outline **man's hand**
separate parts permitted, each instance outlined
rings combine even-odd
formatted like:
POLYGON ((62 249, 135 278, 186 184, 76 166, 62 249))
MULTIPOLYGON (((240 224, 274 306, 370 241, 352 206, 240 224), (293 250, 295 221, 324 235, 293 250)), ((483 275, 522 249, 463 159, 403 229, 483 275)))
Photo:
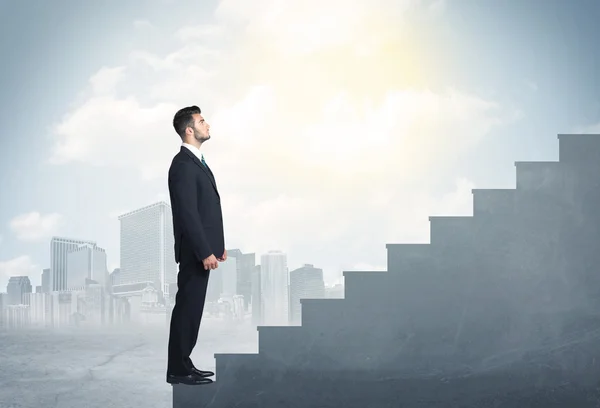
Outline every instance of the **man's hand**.
POLYGON ((218 263, 216 258, 213 253, 210 256, 202 261, 204 266, 205 271, 206 270, 209 270, 218 268, 218 263))
POLYGON ((227 252, 225 248, 223 255, 222 256, 222 257, 216 259, 220 262, 222 262, 226 260, 227 258, 227 252))

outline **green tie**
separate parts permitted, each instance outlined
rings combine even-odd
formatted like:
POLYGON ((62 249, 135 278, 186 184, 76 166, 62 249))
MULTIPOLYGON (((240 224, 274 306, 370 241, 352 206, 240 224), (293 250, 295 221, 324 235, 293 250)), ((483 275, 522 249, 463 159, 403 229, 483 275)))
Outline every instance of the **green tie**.
POLYGON ((206 168, 207 166, 205 160, 202 154, 201 157, 201 162, 206 168))

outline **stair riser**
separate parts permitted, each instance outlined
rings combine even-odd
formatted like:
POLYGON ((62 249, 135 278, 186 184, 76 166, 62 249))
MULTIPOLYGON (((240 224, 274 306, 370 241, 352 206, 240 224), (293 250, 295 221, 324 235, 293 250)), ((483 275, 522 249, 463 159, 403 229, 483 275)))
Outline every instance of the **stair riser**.
POLYGON ((389 272, 374 272, 372 273, 349 273, 345 274, 345 280, 344 284, 345 292, 345 299, 360 302, 376 297, 389 288, 389 272))
POLYGON ((301 327, 278 327, 274 328, 268 327, 259 328, 259 354, 274 360, 289 360, 295 352, 303 349, 306 344, 306 331, 301 327))
POLYGON ((432 246, 459 246, 470 245, 472 242, 472 238, 476 232, 476 220, 472 217, 463 217, 465 218, 456 217, 455 219, 443 217, 439 218, 435 217, 430 217, 430 241, 432 246))
POLYGON ((398 245, 388 245, 388 250, 387 269, 389 273, 397 273, 408 272, 425 267, 431 264, 431 248, 429 244, 408 244, 406 245, 400 244, 398 245))
POLYGON ((518 190, 533 190, 552 191, 563 184, 565 176, 564 166, 557 162, 542 162, 538 163, 532 162, 515 162, 516 170, 516 186, 518 190))
POLYGON ((568 135, 559 135, 559 159, 560 163, 573 164, 580 166, 584 165, 597 168, 600 167, 600 135, 594 135, 590 134, 586 135, 568 135))
POLYGON ((481 215, 511 215, 515 213, 516 197, 516 190, 473 190, 473 212, 474 216, 481 215))

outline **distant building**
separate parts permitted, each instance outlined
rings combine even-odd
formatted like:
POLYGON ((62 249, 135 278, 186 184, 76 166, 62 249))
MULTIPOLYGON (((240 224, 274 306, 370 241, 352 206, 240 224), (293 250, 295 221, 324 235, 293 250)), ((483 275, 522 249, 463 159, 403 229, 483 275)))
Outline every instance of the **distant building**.
POLYGON ((109 287, 111 287, 120 283, 120 268, 116 268, 110 273, 109 278, 109 287))
POLYGON ((49 274, 50 279, 48 283, 50 291, 58 291, 67 290, 68 285, 67 268, 67 254, 72 251, 83 245, 97 246, 95 242, 58 237, 52 237, 50 245, 50 255, 51 259, 50 276, 49 274))
POLYGON ((34 293, 28 293, 24 294, 23 299, 23 304, 29 307, 29 323, 33 325, 45 327, 44 326, 49 323, 49 319, 47 320, 46 306, 47 298, 50 295, 40 292, 34 293))
POLYGON ((244 309, 247 310, 249 306, 252 295, 252 274, 256 264, 255 253, 243 253, 238 249, 232 249, 227 251, 228 257, 232 257, 236 258, 236 267, 237 271, 236 286, 236 294, 243 296, 244 309))
POLYGON ((28 276, 14 276, 9 278, 9 281, 7 287, 8 305, 18 305, 23 303, 24 294, 28 293, 32 293, 32 286, 30 280, 28 276))
POLYGON ((90 245, 83 245, 67 254, 67 289, 81 289, 85 287, 87 280, 92 280, 106 288, 108 282, 107 259, 105 250, 99 247, 90 245))
POLYGON ((160 202, 141 208, 118 217, 120 224, 120 262, 119 285, 152 281, 162 294, 168 294, 170 283, 176 282, 177 266, 174 256, 174 238, 171 206, 164 202, 160 202))
POLYGON ((8 294, 6 293, 0 293, 0 328, 6 328, 7 326, 7 314, 8 298, 8 294))
POLYGON ((261 256, 261 294, 263 307, 262 316, 264 325, 289 325, 289 278, 287 264, 287 255, 279 251, 269 251, 268 253, 261 256))
POLYGON ((252 275, 252 291, 251 302, 252 324, 257 326, 262 324, 263 309, 263 305, 261 293, 261 265, 257 265, 253 268, 252 275))
POLYGON ((51 292, 51 268, 47 268, 42 270, 42 291, 43 293, 47 293, 51 292))
POLYGON ((232 297, 238 295, 237 290, 237 265, 236 258, 231 257, 219 264, 219 268, 215 271, 210 271, 211 275, 218 273, 222 278, 222 289, 220 297, 232 297))
POLYGON ((290 272, 290 322, 294 324, 301 324, 301 306, 300 299, 309 299, 324 298, 324 291, 323 270, 319 268, 315 268, 312 264, 306 264, 302 267, 294 270, 290 272))

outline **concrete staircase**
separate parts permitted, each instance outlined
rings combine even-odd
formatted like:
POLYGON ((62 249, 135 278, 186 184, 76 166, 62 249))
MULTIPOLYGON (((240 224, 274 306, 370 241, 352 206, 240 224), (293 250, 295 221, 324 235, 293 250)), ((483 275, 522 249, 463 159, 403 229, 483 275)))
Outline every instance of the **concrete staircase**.
POLYGON ((345 272, 345 299, 302 299, 302 326, 293 327, 259 327, 259 354, 215 354, 217 379, 214 385, 197 387, 174 386, 174 407, 370 407, 503 407, 600 406, 600 230, 600 135, 559 135, 559 162, 516 162, 516 189, 473 189, 474 216, 430 216, 430 244, 387 244, 388 272, 345 272))

